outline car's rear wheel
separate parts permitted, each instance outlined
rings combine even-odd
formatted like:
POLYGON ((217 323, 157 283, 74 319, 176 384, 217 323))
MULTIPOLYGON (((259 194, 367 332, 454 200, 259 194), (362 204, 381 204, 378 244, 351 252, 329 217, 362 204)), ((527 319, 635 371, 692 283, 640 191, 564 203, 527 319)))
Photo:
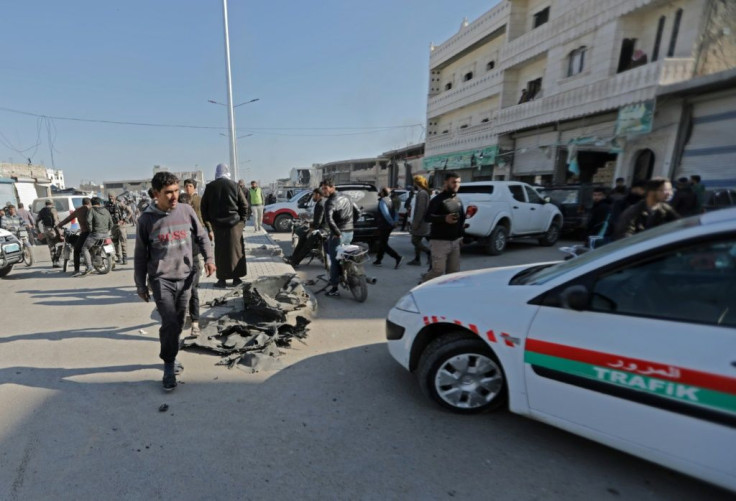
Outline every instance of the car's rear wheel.
POLYGON ((473 338, 462 332, 455 332, 438 338, 428 345, 420 358, 417 374, 422 391, 441 406, 458 413, 467 414, 479 413, 498 409, 506 404, 508 392, 504 374, 500 363, 494 353, 481 339, 473 338))
POLYGON ((542 237, 538 239, 540 246, 552 246, 558 241, 560 233, 560 226, 558 222, 555 221, 550 224, 550 226, 547 231, 542 237))
POLYGON ((277 232, 286 232, 290 230, 292 217, 286 214, 280 214, 275 218, 273 226, 277 232))
POLYGON ((506 247, 508 240, 508 231, 505 226, 497 225, 491 233, 485 246, 485 252, 489 255, 498 255, 502 254, 506 247))

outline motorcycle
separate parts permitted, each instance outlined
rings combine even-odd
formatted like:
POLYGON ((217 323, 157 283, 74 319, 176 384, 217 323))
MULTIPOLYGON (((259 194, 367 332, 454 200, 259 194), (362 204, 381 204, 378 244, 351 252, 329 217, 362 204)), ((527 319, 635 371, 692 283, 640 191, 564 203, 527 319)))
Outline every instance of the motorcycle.
POLYGON ((28 229, 24 226, 20 226, 15 232, 16 237, 21 241, 22 246, 22 250, 23 262, 26 267, 30 267, 34 262, 34 258, 32 248, 30 241, 30 237, 28 229))
POLYGON ((99 274, 108 274, 114 267, 114 260, 115 250, 112 240, 109 236, 102 239, 97 239, 90 249, 91 265, 99 274))
MULTIPOLYGON (((85 263, 89 268, 90 264, 99 274, 108 274, 114 267, 114 247, 110 237, 97 240, 89 250, 92 263, 85 263)), ((65 229, 63 245, 61 253, 61 257, 63 260, 63 271, 67 272, 68 263, 72 256, 73 249, 76 242, 79 237, 79 230, 75 230, 65 229)))
MULTIPOLYGON (((341 266, 341 273, 339 279, 339 285, 344 288, 350 291, 354 298, 359 302, 364 302, 367 298, 367 284, 375 284, 378 279, 366 276, 363 263, 367 260, 369 251, 368 245, 364 243, 355 243, 357 244, 340 245, 337 247, 336 258, 341 266)), ((324 263, 327 276, 329 276, 329 261, 325 251, 325 245, 320 244, 318 250, 324 263)), ((329 286, 329 279, 326 279, 324 275, 320 275, 318 278, 328 283, 322 290, 324 290, 329 286)), ((323 241, 329 237, 325 231, 319 231, 323 241)))

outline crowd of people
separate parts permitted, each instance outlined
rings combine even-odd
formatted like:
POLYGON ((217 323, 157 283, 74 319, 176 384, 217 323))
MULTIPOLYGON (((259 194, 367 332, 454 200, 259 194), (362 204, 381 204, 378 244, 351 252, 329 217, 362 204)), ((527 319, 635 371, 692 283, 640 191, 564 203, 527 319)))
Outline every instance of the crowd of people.
POLYGON ((616 186, 609 196, 605 188, 595 188, 593 192, 593 202, 586 229, 586 240, 598 246, 617 239, 628 237, 645 230, 680 218, 702 213, 705 199, 705 189, 698 174, 689 178, 683 177, 677 180, 674 193, 671 182, 664 178, 658 177, 645 181, 635 181, 628 190, 622 177, 616 180, 616 186))

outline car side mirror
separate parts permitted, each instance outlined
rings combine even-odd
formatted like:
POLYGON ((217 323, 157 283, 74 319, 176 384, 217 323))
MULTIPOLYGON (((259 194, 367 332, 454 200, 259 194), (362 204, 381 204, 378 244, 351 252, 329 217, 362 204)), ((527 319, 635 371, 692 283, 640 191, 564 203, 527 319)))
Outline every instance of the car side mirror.
POLYGON ((581 311, 587 309, 590 303, 590 293, 585 285, 573 285, 563 290, 560 294, 560 303, 563 308, 581 311))

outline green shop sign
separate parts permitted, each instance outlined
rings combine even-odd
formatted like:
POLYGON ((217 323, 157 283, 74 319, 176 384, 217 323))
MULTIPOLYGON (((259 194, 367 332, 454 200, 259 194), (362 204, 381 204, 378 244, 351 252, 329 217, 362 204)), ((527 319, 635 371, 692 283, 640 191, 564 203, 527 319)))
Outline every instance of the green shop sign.
POLYGON ((651 133, 654 109, 655 104, 653 100, 649 100, 640 103, 624 106, 619 109, 616 125, 616 136, 651 133))
POLYGON ((450 170, 486 166, 494 164, 499 147, 494 145, 486 148, 433 156, 424 158, 423 163, 424 169, 428 171, 437 170, 450 170))

